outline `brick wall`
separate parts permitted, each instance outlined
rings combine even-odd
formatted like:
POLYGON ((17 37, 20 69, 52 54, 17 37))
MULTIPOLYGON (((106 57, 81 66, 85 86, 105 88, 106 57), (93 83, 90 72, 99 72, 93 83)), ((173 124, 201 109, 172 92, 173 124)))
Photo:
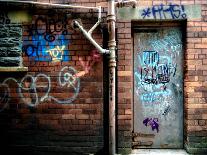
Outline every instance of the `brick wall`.
MULTIPOLYGON (((73 29, 71 23, 73 19, 80 19, 85 29, 89 30, 94 25, 97 20, 97 13, 87 9, 78 10, 70 9, 69 10, 59 9, 38 8, 32 7, 31 21, 22 23, 22 48, 23 66, 28 67, 28 73, 0 73, 1 81, 1 95, 0 99, 1 103, 0 123, 1 137, 1 146, 8 152, 13 152, 36 154, 46 153, 53 154, 62 154, 63 152, 71 154, 84 154, 95 153, 103 150, 104 145, 103 108, 103 57, 97 52, 93 46, 80 32, 73 29)), ((101 46, 103 42, 100 25, 92 34, 93 37, 101 46)), ((82 1, 79 5, 85 4, 91 6, 95 6, 95 2, 83 3, 87 1, 82 1)), ((2 22, 2 26, 9 28, 8 24, 2 22)))
POLYGON ((117 57, 118 59, 117 66, 118 64, 117 71, 117 79, 118 95, 117 114, 117 119, 118 137, 117 144, 119 151, 123 153, 128 151, 127 147, 128 148, 131 148, 131 144, 132 138, 131 139, 132 125, 132 120, 133 116, 132 111, 132 104, 133 98, 132 93, 133 83, 133 48, 131 36, 131 21, 129 20, 122 20, 117 22, 117 43, 118 53, 117 57), (125 149, 123 151, 123 148, 127 148, 125 149))
POLYGON ((206 81, 206 75, 205 73, 207 69, 206 62, 207 55, 206 32, 207 28, 206 19, 207 1, 195 1, 195 4, 202 4, 202 18, 199 20, 189 20, 187 23, 187 42, 186 47, 187 45, 186 52, 186 72, 184 81, 185 99, 185 124, 186 130, 185 134, 186 138, 186 147, 188 151, 193 153, 200 152, 207 152, 207 138, 206 140, 207 134, 207 109, 206 102, 207 104, 206 95, 207 86, 206 81))

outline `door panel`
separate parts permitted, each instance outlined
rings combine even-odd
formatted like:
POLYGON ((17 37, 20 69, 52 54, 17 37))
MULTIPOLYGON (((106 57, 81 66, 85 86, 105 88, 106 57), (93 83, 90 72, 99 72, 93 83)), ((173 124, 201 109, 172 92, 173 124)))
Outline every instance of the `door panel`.
POLYGON ((141 31, 134 34, 134 132, 138 134, 134 139, 134 144, 140 148, 183 148, 183 57, 182 34, 181 28, 175 27, 154 29, 153 31, 141 31))

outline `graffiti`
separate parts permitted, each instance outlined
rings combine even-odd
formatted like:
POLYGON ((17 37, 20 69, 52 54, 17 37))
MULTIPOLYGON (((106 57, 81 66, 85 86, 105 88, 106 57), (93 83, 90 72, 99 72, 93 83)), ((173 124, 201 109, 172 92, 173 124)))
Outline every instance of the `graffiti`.
POLYGON ((92 67, 96 62, 100 62, 101 57, 97 50, 93 50, 89 53, 91 53, 91 56, 88 57, 89 60, 85 62, 83 61, 83 57, 82 59, 80 56, 79 61, 81 65, 84 70, 79 72, 76 76, 80 77, 85 75, 88 74, 92 67))
MULTIPOLYGON (((170 79, 170 75, 172 74, 174 76, 176 72, 176 64, 170 64, 172 63, 164 64, 158 64, 160 59, 159 56, 158 52, 152 51, 143 51, 143 56, 141 64, 142 64, 146 65, 142 67, 140 71, 141 77, 142 82, 149 84, 157 84, 161 83, 166 84, 164 83, 169 83, 170 79)), ((140 60, 140 55, 139 58, 140 60)))
POLYGON ((153 103, 159 103, 163 101, 165 99, 161 96, 170 96, 172 93, 170 89, 169 89, 165 91, 160 90, 162 91, 160 91, 150 92, 141 94, 141 97, 140 97, 143 102, 151 103, 155 102, 153 103))
POLYGON ((80 80, 78 76, 75 75, 78 74, 76 70, 72 67, 65 66, 60 70, 58 78, 59 85, 60 87, 65 89, 66 92, 69 91, 70 96, 66 97, 63 98, 65 99, 60 99, 49 94, 50 93, 52 84, 51 79, 48 75, 40 73, 35 76, 29 75, 24 76, 20 81, 18 81, 14 78, 8 78, 3 81, 1 85, 1 94, 0 98, 1 102, 1 110, 5 109, 8 105, 10 97, 11 98, 10 94, 9 81, 12 81, 16 83, 18 87, 17 88, 17 92, 19 96, 23 102, 24 103, 31 107, 35 107, 36 106, 40 103, 47 100, 53 100, 60 104, 68 104, 74 101, 78 94, 80 89, 80 80), (39 95, 41 94, 42 96, 39 95))
POLYGON ((180 37, 177 33, 172 31, 172 32, 169 33, 169 35, 164 37, 163 39, 155 40, 154 39, 149 41, 149 44, 151 44, 154 50, 158 52, 159 51, 166 53, 170 53, 175 55, 177 54, 178 56, 181 49, 182 49, 182 45, 180 41, 180 44, 178 41, 180 37))
MULTIPOLYGON (((175 78, 177 70, 177 65, 174 59, 177 57, 168 54, 169 52, 170 51, 166 52, 163 50, 167 50, 168 45, 170 45, 170 47, 174 47, 174 44, 178 42, 174 36, 173 37, 166 38, 158 40, 152 41, 150 40, 149 42, 152 46, 153 50, 147 50, 137 54, 137 59, 140 65, 136 68, 134 73, 135 79, 136 88, 135 91, 138 96, 139 96, 142 103, 159 103, 163 101, 164 100, 164 96, 170 96, 171 94, 171 90, 167 89, 167 84, 169 84, 171 80, 171 79, 175 78), (164 41, 158 44, 156 41, 160 42, 160 40, 164 41), (169 38, 171 38, 171 41, 167 42, 169 38), (140 93, 140 89, 142 89, 143 93, 140 93)), ((171 49, 170 53, 174 52, 171 49)), ((179 53, 180 49, 179 51, 175 51, 179 53)))
POLYGON ((148 41, 148 42, 152 47, 153 50, 147 50, 137 54, 137 59, 140 65, 135 69, 135 73, 134 74, 137 87, 135 91, 138 96, 140 96, 140 100, 144 103, 159 103, 164 101, 164 96, 166 97, 171 95, 171 90, 167 89, 167 84, 169 84, 171 80, 171 79, 175 78, 177 70, 177 65, 175 62, 175 60, 182 48, 181 44, 178 44, 179 35, 176 32, 170 31, 168 36, 167 34, 163 39, 159 39, 159 40, 153 38, 153 39, 148 41), (144 92, 139 94, 141 88, 144 92))
MULTIPOLYGON (((73 67, 67 66, 63 67, 60 71, 57 78, 58 84, 58 85, 54 84, 56 88, 64 89, 65 93, 64 99, 61 99, 52 95, 51 90, 54 89, 52 86, 54 83, 48 75, 41 73, 40 73, 35 76, 27 74, 19 81, 14 78, 8 78, 3 81, 0 85, 0 112, 6 108, 7 107, 11 97, 10 92, 11 92, 10 87, 9 88, 11 82, 13 82, 17 84, 17 93, 20 98, 23 102, 24 103, 30 107, 35 107, 41 103, 45 101, 50 101, 52 100, 59 104, 69 104, 73 102, 77 97, 79 93, 80 89, 80 77, 82 77, 89 73, 91 69, 95 64, 96 62, 100 62, 101 61, 101 57, 97 50, 92 50, 91 55, 87 57, 88 61, 84 62, 83 59, 79 59, 81 64, 84 69, 83 71, 76 71, 73 67)), ((55 51, 56 49, 49 52, 53 52, 55 53, 53 54, 55 58, 59 58, 58 54, 54 52, 57 52, 59 52, 59 50, 63 50, 64 46, 60 47, 57 47, 57 51, 55 51)), ((53 60, 56 61, 60 61, 58 60, 53 60)))
POLYGON ((149 65, 154 66, 159 63, 159 56, 158 52, 154 51, 145 51, 143 52, 143 56, 142 61, 143 59, 142 65, 144 62, 145 65, 149 65))
MULTIPOLYGON (((8 12, 5 11, 1 11, 0 14, 0 25, 9 24, 11 23, 11 21, 8 16, 8 12)), ((0 9, 2 9, 1 7, 0 9)))
POLYGON ((147 118, 143 120, 143 124, 146 126, 151 126, 152 130, 152 131, 156 130, 158 134, 159 130, 158 118, 147 118))
POLYGON ((61 46, 56 46, 56 47, 45 52, 48 52, 52 58, 53 63, 54 62, 60 61, 64 58, 63 57, 65 46, 59 47, 61 46))
POLYGON ((33 24, 29 25, 28 26, 29 40, 24 40, 22 49, 25 54, 29 57, 31 58, 35 58, 35 61, 51 61, 55 62, 60 61, 69 61, 69 52, 67 48, 69 44, 69 40, 65 38, 69 33, 67 27, 67 19, 66 15, 64 16, 58 15, 60 14, 49 13, 48 16, 38 16, 33 22, 33 24))
POLYGON ((170 3, 169 5, 159 4, 161 5, 156 5, 152 7, 148 7, 148 8, 142 10, 141 17, 142 15, 143 19, 150 18, 152 15, 154 19, 170 19, 168 18, 175 19, 186 19, 187 17, 186 13, 185 12, 185 7, 183 5, 173 4, 170 3))
POLYGON ((32 24, 29 28, 29 33, 31 36, 36 35, 43 35, 45 40, 49 42, 53 42, 56 38, 57 33, 58 34, 67 35, 68 33, 67 26, 67 22, 66 24, 67 19, 66 15, 62 17, 61 15, 56 16, 55 13, 49 13, 49 15, 47 16, 38 16, 34 22, 36 24, 32 24))
POLYGON ((150 102, 161 101, 161 96, 167 96, 171 95, 171 91, 167 89, 166 84, 170 82, 170 79, 176 75, 176 67, 177 67, 176 63, 173 63, 171 58, 167 56, 160 56, 158 52, 154 51, 143 51, 142 55, 139 54, 137 58, 141 65, 141 67, 138 67, 134 74, 135 74, 136 85, 138 86, 135 91, 139 96, 139 88, 141 88, 144 90, 148 91, 147 93, 145 92, 141 94, 141 100, 144 102, 150 102))
POLYGON ((167 114, 171 111, 171 107, 168 105, 165 109, 163 113, 161 114, 164 116, 169 115, 167 114))
POLYGON ((68 50, 66 50, 66 48, 69 43, 69 41, 64 39, 64 35, 60 35, 55 37, 60 38, 52 42, 48 42, 45 40, 44 40, 43 36, 32 36, 32 40, 28 42, 30 43, 28 44, 26 44, 26 42, 23 43, 27 45, 23 45, 22 49, 23 51, 28 57, 33 58, 34 58, 35 61, 53 61, 55 57, 55 59, 60 61, 59 57, 63 58, 60 60, 63 61, 69 61, 68 50), (54 55, 54 54, 58 56, 56 58, 54 55), (54 52, 47 52, 49 51, 53 50, 52 51, 54 52), (59 54, 62 53, 61 55, 59 54))

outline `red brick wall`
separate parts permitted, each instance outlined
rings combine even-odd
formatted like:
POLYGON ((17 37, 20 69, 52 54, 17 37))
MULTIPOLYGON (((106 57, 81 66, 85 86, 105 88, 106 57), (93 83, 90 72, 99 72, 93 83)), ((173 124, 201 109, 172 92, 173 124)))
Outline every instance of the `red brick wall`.
POLYGON ((199 20, 189 20, 187 23, 187 43, 186 48, 187 46, 186 53, 186 73, 184 81, 185 99, 185 124, 186 146, 190 152, 207 152, 206 148, 207 148, 206 142, 207 142, 207 106, 206 104, 207 102, 206 89, 207 91, 206 74, 207 67, 206 63, 207 53, 206 34, 207 26, 206 22, 207 16, 207 1, 195 1, 196 4, 202 4, 202 18, 199 20))
POLYGON ((118 137, 117 144, 118 148, 131 148, 131 144, 132 120, 133 116, 132 111, 132 106, 133 98, 132 94, 133 82, 133 49, 131 31, 131 21, 129 20, 122 20, 117 22, 117 43, 118 53, 117 57, 118 59, 117 66, 118 64, 117 71, 117 80, 118 94, 117 114, 118 112, 117 119, 118 137))
MULTIPOLYGON (((80 32, 73 29, 71 25, 71 21, 76 18, 80 18, 85 29, 88 30, 94 25, 97 20, 97 13, 87 9, 82 10, 46 9, 39 8, 31 10, 32 21, 27 23, 23 23, 23 65, 28 68, 28 72, 24 73, 1 73, 1 83, 5 80, 7 85, 10 90, 8 96, 4 96, 9 100, 0 100, 9 105, 0 113, 1 138, 2 146, 12 147, 12 149, 20 152, 37 154, 41 152, 48 152, 56 154, 59 152, 68 152, 76 154, 95 153, 103 149, 104 138, 103 115, 103 57, 97 52, 93 46, 80 32)), ((100 25, 93 33, 93 37, 100 46, 103 41, 100 25)), ((79 5, 95 6, 95 1, 87 3, 79 1, 79 5)), ((6 88, 1 89, 3 92, 6 88)), ((8 152, 12 150, 6 149, 8 152)))

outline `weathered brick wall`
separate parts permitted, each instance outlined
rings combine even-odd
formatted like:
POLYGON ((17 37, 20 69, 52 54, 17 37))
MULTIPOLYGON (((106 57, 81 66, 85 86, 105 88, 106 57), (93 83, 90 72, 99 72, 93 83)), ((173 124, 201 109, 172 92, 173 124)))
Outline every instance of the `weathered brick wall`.
POLYGON ((206 73, 207 67, 206 63, 207 53, 206 34, 207 26, 206 22, 207 16, 207 1, 195 1, 195 4, 202 4, 202 18, 198 20, 189 20, 187 23, 187 33, 186 56, 186 72, 184 81, 185 99, 185 125, 186 147, 189 152, 207 152, 207 112, 207 98, 206 92, 207 88, 206 79, 206 73))
POLYGON ((118 22, 117 27, 117 42, 118 54, 117 56, 118 60, 117 65, 118 65, 117 70, 117 76, 118 98, 117 111, 118 115, 117 116, 118 121, 117 119, 118 136, 117 145, 120 150, 120 151, 124 153, 127 149, 123 150, 122 148, 131 148, 131 143, 132 139, 131 135, 132 129, 132 120, 133 116, 132 111, 132 104, 133 98, 132 94, 133 82, 133 48, 131 36, 131 21, 129 20, 122 20, 118 22))
MULTIPOLYGON (((22 38, 23 66, 28 67, 28 73, 0 73, 1 84, 0 88, 1 94, 0 100, 1 110, 0 117, 1 143, 4 149, 8 152, 15 152, 37 154, 49 152, 51 154, 62 154, 63 152, 71 154, 84 154, 95 153, 103 150, 104 129, 103 124, 103 65, 102 56, 97 52, 93 46, 80 32, 73 29, 71 25, 72 20, 79 18, 87 31, 94 25, 97 20, 97 13, 87 9, 76 10, 72 9, 51 9, 33 8, 31 15, 32 19, 30 22, 22 23, 22 38)), ((93 37, 101 46, 103 41, 100 26, 92 34, 93 37)), ((85 3, 80 1, 79 5, 84 5, 95 6, 95 2, 85 3)), ((9 25, 3 23, 2 27, 9 25)))

